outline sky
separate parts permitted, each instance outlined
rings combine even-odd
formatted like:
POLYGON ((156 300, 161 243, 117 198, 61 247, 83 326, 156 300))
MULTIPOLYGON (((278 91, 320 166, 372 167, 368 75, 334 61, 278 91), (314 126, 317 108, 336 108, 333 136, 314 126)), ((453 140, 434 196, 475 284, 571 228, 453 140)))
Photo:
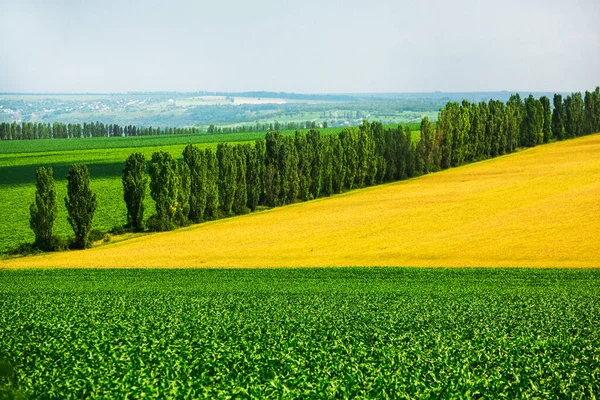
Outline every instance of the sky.
POLYGON ((600 0, 453 0, 360 0, 192 0, 142 1, 120 0, 0 0, 0 92, 106 93, 136 91, 267 91, 305 93, 333 93, 506 91, 561 92, 593 90, 600 82, 600 0))

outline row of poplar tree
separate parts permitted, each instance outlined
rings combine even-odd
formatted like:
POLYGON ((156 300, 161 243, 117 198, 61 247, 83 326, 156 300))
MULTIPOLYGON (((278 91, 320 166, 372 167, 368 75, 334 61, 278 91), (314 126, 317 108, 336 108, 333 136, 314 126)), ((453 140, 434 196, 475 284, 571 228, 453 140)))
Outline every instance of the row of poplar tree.
POLYGON ((0 140, 19 140, 42 139, 71 138, 110 137, 144 136, 165 135, 195 134, 202 133, 201 129, 194 127, 187 127, 183 128, 175 127, 168 127, 164 128, 156 127, 137 127, 133 125, 104 124, 103 122, 65 124, 60 122, 48 123, 35 122, 9 123, 0 123, 0 140))
POLYGON ((293 121, 287 122, 280 122, 276 121, 272 123, 260 123, 258 122, 254 125, 241 125, 230 127, 220 127, 211 124, 207 129, 206 133, 237 133, 254 132, 269 131, 292 130, 315 129, 320 127, 327 128, 329 123, 326 120, 321 123, 313 120, 302 122, 297 122, 293 121))
MULTIPOLYGON (((43 139, 74 138, 143 136, 198 134, 204 132, 198 127, 167 127, 163 128, 155 127, 139 127, 132 125, 105 124, 100 122, 77 124, 66 124, 58 122, 51 123, 31 122, 13 123, 3 122, 0 126, 0 140, 20 140, 43 139)), ((261 131, 308 129, 315 129, 321 126, 327 128, 327 120, 320 124, 314 121, 281 123, 277 121, 273 123, 227 127, 219 127, 211 124, 205 132, 209 134, 220 133, 237 133, 261 131)))
MULTIPOLYGON (((464 101, 460 104, 453 101, 440 110, 437 127, 424 118, 421 123, 420 140, 413 141, 409 127, 385 128, 382 124, 365 122, 359 127, 346 128, 338 134, 323 136, 316 130, 285 137, 276 131, 267 133, 265 139, 258 140, 253 144, 218 144, 216 152, 190 145, 185 148, 182 159, 178 161, 169 152, 155 151, 150 162, 149 179, 146 175, 146 160, 142 153, 134 153, 125 161, 122 178, 129 228, 136 231, 145 230, 162 231, 185 225, 250 212, 261 206, 273 207, 317 198, 357 188, 404 179, 512 152, 518 148, 600 132, 600 88, 596 88, 585 102, 579 92, 563 98, 555 94, 552 109, 548 97, 535 98, 530 96, 523 100, 516 94, 505 104, 495 100, 475 104, 464 101), (144 221, 144 200, 148 186, 157 211, 148 220, 144 221)), ((89 246, 89 232, 79 234, 73 222, 77 246, 89 246)), ((45 206, 36 198, 36 211, 45 206)), ((38 171, 38 193, 42 191, 38 171)), ((90 204, 78 200, 77 204, 90 204)), ((32 229, 34 216, 32 204, 32 229)))

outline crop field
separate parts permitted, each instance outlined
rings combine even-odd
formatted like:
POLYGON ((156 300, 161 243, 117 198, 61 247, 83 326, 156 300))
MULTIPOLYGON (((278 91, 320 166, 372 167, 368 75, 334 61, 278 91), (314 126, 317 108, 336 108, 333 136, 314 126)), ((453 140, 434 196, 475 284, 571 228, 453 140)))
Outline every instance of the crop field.
MULTIPOLYGON (((125 137, 100 137, 80 139, 47 139, 25 140, 14 140, 1 142, 0 149, 0 154, 28 153, 40 153, 64 151, 103 149, 126 149, 144 147, 160 147, 181 145, 183 147, 188 144, 195 144, 199 146, 213 143, 228 142, 246 142, 264 138, 267 132, 245 132, 241 133, 168 135, 125 137)), ((339 133, 344 128, 320 128, 319 131, 324 135, 339 133)), ((282 130, 282 135, 294 135, 296 130, 282 130)), ((414 124, 410 124, 411 128, 420 129, 414 124)), ((399 125, 385 125, 389 127, 395 127, 399 125)), ((308 132, 305 128, 302 132, 308 132)))
POLYGON ((80 252, 74 251, 0 261, 0 267, 249 267, 308 266, 421 266, 600 267, 600 133, 587 137, 541 146, 498 158, 412 179, 350 192, 345 194, 194 226, 172 232, 149 235, 80 252))
MULTIPOLYGON (((87 163, 91 176, 91 184, 98 197, 98 207, 94 220, 94 227, 106 232, 117 225, 123 225, 126 221, 126 209, 123 201, 121 178, 123 162, 132 152, 142 152, 149 161, 152 153, 159 150, 169 151, 178 159, 187 144, 193 143, 202 148, 207 147, 216 148, 217 144, 223 142, 235 143, 252 142, 265 136, 265 132, 246 133, 131 137, 114 138, 58 139, 14 141, 0 141, 0 223, 0 253, 5 252, 25 242, 32 242, 33 234, 29 228, 29 205, 35 198, 35 169, 40 166, 53 166, 57 192, 58 216, 55 227, 56 234, 63 236, 71 235, 72 231, 66 220, 66 212, 63 199, 66 195, 66 178, 69 167, 74 163, 87 163)), ((145 203, 147 217, 154 211, 154 204, 148 193, 145 203)), ((320 129, 322 134, 337 134, 341 128, 320 129)), ((283 131, 282 134, 293 135, 296 131, 283 131)), ((418 130, 413 135, 418 138, 418 130)))
POLYGON ((0 379, 0 395, 10 393, 38 398, 184 398, 247 397, 256 398, 351 397, 374 398, 597 398, 600 393, 600 270, 520 269, 460 269, 332 268, 310 269, 59 270, 0 271, 0 360, 11 365, 0 379))

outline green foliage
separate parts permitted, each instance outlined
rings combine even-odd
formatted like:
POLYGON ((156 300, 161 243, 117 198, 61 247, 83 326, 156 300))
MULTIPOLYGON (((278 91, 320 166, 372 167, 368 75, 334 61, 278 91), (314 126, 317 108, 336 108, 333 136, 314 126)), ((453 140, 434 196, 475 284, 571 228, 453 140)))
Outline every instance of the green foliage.
POLYGON ((207 158, 204 152, 197 147, 190 144, 183 150, 183 158, 189 169, 190 173, 189 218, 191 222, 198 223, 204 219, 204 214, 206 209, 208 192, 207 177, 208 170, 207 163, 207 158))
POLYGON ((563 140, 565 137, 565 128, 566 112, 562 98, 561 94, 555 94, 553 98, 553 103, 554 107, 552 117, 552 130, 554 138, 558 140, 563 140))
POLYGON ((322 138, 319 130, 310 130, 307 134, 306 138, 307 140, 307 148, 311 164, 310 173, 309 196, 313 199, 318 198, 322 189, 323 175, 324 152, 322 138))
POLYGON ((437 156, 439 145, 436 139, 435 131, 432 124, 426 116, 421 122, 420 133, 421 138, 417 146, 418 157, 422 158, 423 169, 422 173, 427 173, 435 171, 440 167, 438 164, 437 156))
POLYGON ((156 231, 166 231, 172 229, 175 222, 173 219, 178 209, 178 200, 180 199, 181 183, 178 171, 178 163, 168 152, 161 151, 153 153, 150 170, 151 179, 150 184, 151 195, 155 203, 156 211, 156 215, 149 222, 149 229, 156 231))
POLYGON ((261 198, 262 190, 262 180, 264 165, 264 160, 260 156, 260 146, 258 141, 254 147, 249 144, 244 145, 244 151, 246 158, 246 173, 247 195, 247 207, 253 212, 257 207, 261 198))
MULTIPOLYGON (((335 162, 334 158, 332 142, 332 136, 327 136, 323 138, 324 144, 324 158, 322 170, 323 171, 322 192, 324 196, 329 196, 334 193, 333 186, 333 163, 335 162)), ((298 189, 299 187, 299 180, 298 182, 298 189)))
POLYGON ((552 113, 550 105, 550 101, 548 97, 543 96, 539 99, 542 105, 543 109, 543 143, 548 143, 552 138, 552 128, 551 130, 552 113))
POLYGON ((90 236, 94 214, 97 206, 96 194, 91 191, 90 184, 90 177, 87 166, 82 164, 75 164, 69 170, 67 181, 67 197, 65 197, 65 203, 68 214, 68 221, 72 228, 75 234, 74 247, 78 249, 83 249, 91 246, 92 239, 90 236))
POLYGON ((332 136, 330 141, 330 145, 332 149, 332 184, 334 193, 339 193, 343 190, 344 184, 346 181, 346 171, 347 171, 345 155, 340 136, 332 136))
POLYGON ((35 246, 41 250, 52 250, 52 236, 54 223, 57 215, 56 195, 52 168, 39 167, 36 171, 36 188, 35 201, 30 206, 30 227, 35 235, 35 246))
POLYGON ((246 177, 247 169, 246 151, 243 145, 238 145, 233 148, 233 155, 235 162, 235 189, 232 209, 234 213, 240 215, 248 212, 247 204, 248 200, 248 194, 246 177))
POLYGON ((453 139, 455 129, 456 115, 456 109, 458 105, 454 103, 449 103, 447 106, 440 110, 438 121, 438 125, 441 133, 440 141, 441 161, 441 169, 447 169, 452 165, 453 139))
POLYGON ((206 149, 204 153, 206 160, 207 169, 206 176, 207 195, 205 215, 205 219, 210 220, 218 218, 218 211, 220 206, 219 189, 218 180, 219 182, 219 164, 216 156, 211 149, 206 149))
POLYGON ((143 153, 132 153, 126 160, 124 164, 122 178, 124 198, 127 209, 127 225, 135 231, 142 231, 144 228, 144 201, 148 180, 145 174, 146 162, 143 153))
POLYGON ((229 217, 232 213, 233 204, 235 199, 235 183, 237 175, 235 154, 232 146, 228 144, 218 144, 216 155, 218 162, 218 182, 219 194, 220 208, 224 215, 229 217))
POLYGON ((298 188, 299 198, 304 201, 311 200, 310 189, 310 184, 312 180, 311 169, 312 171, 312 165, 313 153, 309 147, 305 134, 304 134, 297 130, 294 142, 298 158, 298 163, 297 167, 298 175, 298 188))
POLYGON ((295 144, 294 139, 290 137, 282 137, 279 165, 281 182, 279 198, 282 204, 289 204, 295 202, 298 196, 300 183, 299 180, 298 169, 299 159, 295 144))
POLYGON ((371 127, 368 121, 364 121, 362 125, 360 126, 358 134, 358 144, 357 153, 358 159, 357 172, 355 178, 355 186, 360 187, 369 186, 374 184, 376 173, 375 143, 372 136, 371 127))
POLYGON ((597 132, 600 132, 600 87, 596 87, 596 89, 592 92, 586 91, 584 99, 584 110, 583 133, 585 135, 597 132))
POLYGON ((358 167, 358 155, 357 151, 358 143, 358 130, 355 128, 346 128, 341 132, 339 136, 344 155, 343 159, 345 160, 346 164, 343 187, 350 189, 355 188, 355 184, 358 167))
POLYGON ((594 91, 590 95, 590 99, 589 103, 590 104, 586 103, 586 117, 588 120, 588 124, 592 133, 600 132, 600 87, 596 87, 594 91))
POLYGON ((538 99, 535 99, 531 94, 525 99, 524 106, 524 112, 521 142, 521 146, 532 147, 543 142, 544 110, 542 104, 538 99))
POLYGON ((565 110, 565 130, 567 138, 579 137, 583 134, 584 122, 584 104, 580 93, 574 93, 566 97, 564 102, 565 110))
POLYGON ((268 132, 265 138, 265 172, 263 180, 265 197, 265 204, 268 206, 273 207, 281 204, 280 194, 281 192, 280 162, 279 161, 281 157, 281 136, 280 132, 268 132))
POLYGON ((505 109, 504 124, 504 130, 506 137, 506 141, 507 145, 505 153, 512 153, 517 149, 519 142, 520 120, 519 121, 520 109, 520 105, 516 104, 512 104, 508 102, 505 109))
POLYGON ((176 209, 174 219, 177 226, 181 227, 189 224, 190 205, 191 189, 191 182, 190 169, 187 163, 183 162, 179 162, 177 167, 177 171, 180 185, 178 193, 176 209))
POLYGON ((596 270, 518 269, 461 269, 335 268, 328 269, 180 270, 52 270, 0 271, 0 358, 13 366, 0 380, 0 391, 24 392, 30 398, 215 398, 226 397, 285 398, 323 397, 334 398, 597 398, 600 392, 600 272, 596 270))

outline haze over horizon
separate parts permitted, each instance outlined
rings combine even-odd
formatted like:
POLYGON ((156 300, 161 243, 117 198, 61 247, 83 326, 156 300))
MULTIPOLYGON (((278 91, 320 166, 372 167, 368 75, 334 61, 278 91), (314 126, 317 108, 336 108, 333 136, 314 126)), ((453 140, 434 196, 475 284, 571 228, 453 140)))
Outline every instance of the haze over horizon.
POLYGON ((161 91, 210 91, 233 92, 258 91, 313 93, 481 92, 496 91, 566 92, 590 90, 599 84, 600 58, 600 3, 592 0, 578 0, 568 3, 557 0, 508 0, 500 4, 482 4, 475 0, 449 2, 430 0, 413 4, 403 1, 375 0, 367 5, 356 0, 340 1, 293 0, 284 4, 274 0, 209 2, 177 1, 73 1, 61 0, 48 4, 40 0, 0 1, 0 12, 3 16, 0 34, 5 39, 0 44, 0 92, 65 93, 113 93, 161 91))

